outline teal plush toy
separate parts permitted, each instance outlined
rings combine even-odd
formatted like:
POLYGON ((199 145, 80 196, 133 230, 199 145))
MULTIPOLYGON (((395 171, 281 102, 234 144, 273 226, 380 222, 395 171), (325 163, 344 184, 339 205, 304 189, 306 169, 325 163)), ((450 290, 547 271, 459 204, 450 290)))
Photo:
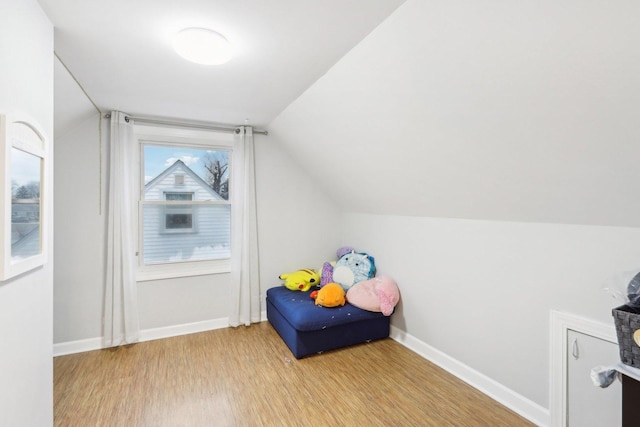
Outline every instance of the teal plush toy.
POLYGON ((333 265, 330 263, 325 263, 322 270, 321 281, 321 285, 327 282, 335 282, 342 286, 345 291, 348 291, 351 286, 362 281, 370 279, 376 274, 375 261, 373 257, 365 253, 360 253, 353 250, 349 252, 343 253, 339 260, 333 265))

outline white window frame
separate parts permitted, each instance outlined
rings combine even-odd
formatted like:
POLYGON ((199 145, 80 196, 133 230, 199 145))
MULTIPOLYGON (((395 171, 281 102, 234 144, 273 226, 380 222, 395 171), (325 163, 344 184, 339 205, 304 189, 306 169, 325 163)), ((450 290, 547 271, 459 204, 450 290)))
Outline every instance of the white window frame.
MULTIPOLYGON (((144 264, 143 249, 143 216, 144 166, 142 150, 143 145, 160 145, 175 146, 184 145, 189 147, 213 150, 223 150, 229 152, 229 162, 232 163, 234 137, 232 133, 186 128, 140 124, 134 124, 134 132, 136 139, 137 148, 136 152, 139 157, 135 163, 138 169, 134 174, 137 180, 135 184, 139 190, 135 195, 134 206, 138 206, 135 215, 136 254, 138 260, 137 281, 145 281, 204 275, 230 273, 231 267, 230 258, 214 260, 193 261, 158 264, 144 264)), ((220 204, 231 205, 231 197, 229 200, 217 202, 220 204)), ((205 203, 192 200, 192 204, 205 203)))

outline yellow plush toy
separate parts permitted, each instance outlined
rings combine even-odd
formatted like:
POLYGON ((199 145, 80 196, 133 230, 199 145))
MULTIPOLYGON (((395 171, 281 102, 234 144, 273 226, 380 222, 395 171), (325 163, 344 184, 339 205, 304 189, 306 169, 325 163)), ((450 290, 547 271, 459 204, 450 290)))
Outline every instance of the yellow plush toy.
POLYGON ((309 269, 303 269, 290 273, 285 273, 280 275, 279 278, 285 281, 284 286, 289 289, 295 291, 301 291, 306 292, 313 286, 319 285, 320 277, 316 271, 309 269))
POLYGON ((331 307, 344 306, 346 301, 345 297, 346 293, 342 287, 336 283, 328 283, 319 290, 315 298, 315 304, 326 307, 331 307))

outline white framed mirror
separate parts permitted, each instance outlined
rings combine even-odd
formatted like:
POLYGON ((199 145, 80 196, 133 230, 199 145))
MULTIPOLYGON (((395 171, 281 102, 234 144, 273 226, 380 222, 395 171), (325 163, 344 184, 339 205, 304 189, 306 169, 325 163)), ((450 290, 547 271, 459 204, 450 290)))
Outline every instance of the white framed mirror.
POLYGON ((44 229, 47 225, 43 214, 43 202, 45 169, 47 165, 46 152, 48 141, 40 127, 32 120, 25 116, 8 114, 0 116, 0 164, 3 168, 0 178, 0 281, 6 280, 43 265, 47 259, 44 229))

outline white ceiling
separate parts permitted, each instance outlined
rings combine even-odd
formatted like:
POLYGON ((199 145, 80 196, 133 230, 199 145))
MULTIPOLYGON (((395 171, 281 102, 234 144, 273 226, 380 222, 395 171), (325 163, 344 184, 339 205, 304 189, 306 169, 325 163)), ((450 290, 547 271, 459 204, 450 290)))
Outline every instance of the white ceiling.
MULTIPOLYGON (((102 111, 119 110, 135 115, 155 116, 234 124, 248 123, 257 127, 264 127, 398 7, 405 0, 184 0, 180 1, 170 0, 38 0, 55 26, 55 52, 102 111), (235 56, 229 63, 218 66, 205 66, 186 62, 173 51, 170 38, 180 29, 193 26, 211 28, 225 35, 235 47, 235 56)), ((55 121, 70 120, 63 111, 57 111, 55 121)), ((65 90, 63 85, 57 85, 56 91, 65 90)), ((69 114, 80 114, 71 107, 69 114)), ((62 99, 64 94, 56 93, 57 99, 62 99)))

